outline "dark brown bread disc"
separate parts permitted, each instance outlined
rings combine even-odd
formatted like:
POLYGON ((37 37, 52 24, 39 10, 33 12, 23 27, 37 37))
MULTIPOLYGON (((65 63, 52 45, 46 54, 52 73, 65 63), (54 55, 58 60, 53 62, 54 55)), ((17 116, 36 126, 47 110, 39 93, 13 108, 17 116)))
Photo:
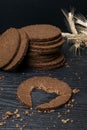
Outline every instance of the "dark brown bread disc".
POLYGON ((32 41, 36 41, 34 42, 39 41, 46 41, 55 39, 59 37, 61 33, 61 30, 58 28, 54 26, 45 24, 40 24, 36 25, 32 25, 21 28, 28 34, 30 40, 32 41))
POLYGON ((10 64, 4 68, 2 69, 6 70, 10 70, 17 66, 18 66, 18 65, 23 59, 27 51, 28 47, 28 38, 26 34, 26 33, 21 30, 18 30, 19 33, 21 38, 20 47, 16 55, 10 64))
POLYGON ((49 93, 56 93, 58 96, 50 101, 50 102, 42 104, 36 107, 36 109, 43 111, 43 110, 47 110, 51 109, 49 110, 62 106, 60 105, 64 105, 70 98, 72 94, 72 90, 68 84, 62 81, 55 78, 50 77, 46 77, 42 76, 44 77, 33 77, 22 82, 19 86, 17 90, 17 96, 21 103, 22 103, 30 108, 32 108, 33 107, 32 102, 31 93, 33 90, 34 89, 41 89, 49 93))
POLYGON ((11 62, 11 61, 14 57, 15 56, 20 45, 19 42, 20 44, 20 39, 18 31, 14 28, 11 28, 9 29, 3 33, 0 37, 0 68, 4 67, 5 66, 9 63, 11 62))

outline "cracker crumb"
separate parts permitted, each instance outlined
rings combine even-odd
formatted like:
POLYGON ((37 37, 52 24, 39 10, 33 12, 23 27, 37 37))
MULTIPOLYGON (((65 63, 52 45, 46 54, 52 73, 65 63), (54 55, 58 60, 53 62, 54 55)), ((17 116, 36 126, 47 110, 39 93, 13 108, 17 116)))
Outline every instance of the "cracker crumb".
POLYGON ((70 109, 67 109, 65 112, 65 114, 70 113, 70 109))
POLYGON ((23 121, 22 117, 21 119, 20 117, 20 121, 23 121))
POLYGON ((51 113, 55 111, 56 110, 49 110, 48 113, 51 113))
POLYGON ((75 121, 71 120, 71 124, 72 123, 75 121))
POLYGON ((0 75, 0 80, 2 80, 6 77, 3 75, 1 77, 0 75))
POLYGON ((46 113, 48 111, 45 110, 42 112, 46 113))
POLYGON ((70 120, 71 119, 63 119, 60 121, 64 124, 68 123, 70 120))
POLYGON ((58 112, 58 118, 60 118, 62 116, 60 112, 58 112))
POLYGON ((31 115, 30 114, 28 110, 27 110, 23 113, 27 116, 31 115))
POLYGON ((66 68, 70 68, 70 65, 67 63, 65 63, 66 68))
POLYGON ((10 121, 15 122, 14 118, 13 120, 10 121))
POLYGON ((24 125, 23 123, 23 127, 24 129, 27 125, 27 121, 24 125))
POLYGON ((6 124, 6 122, 0 122, 0 126, 2 126, 6 124))
POLYGON ((21 115, 20 114, 16 114, 16 118, 21 118, 21 115))
POLYGON ((2 119, 5 120, 8 118, 12 117, 13 115, 13 113, 9 111, 7 111, 3 117, 2 119))
POLYGON ((12 112, 8 111, 4 114, 7 116, 12 116, 14 114, 12 112))
POLYGON ((16 127, 17 128, 21 127, 20 126, 17 122, 16 127))
POLYGON ((71 102, 74 103, 75 101, 75 99, 72 99, 71 102))
POLYGON ((56 127, 55 123, 53 126, 54 127, 56 127))
POLYGON ((14 114, 17 114, 19 111, 17 108, 14 112, 14 114))
POLYGON ((73 90, 73 94, 76 94, 80 92, 80 89, 76 88, 74 89, 73 90))
POLYGON ((21 130, 23 130, 22 126, 20 129, 21 130))

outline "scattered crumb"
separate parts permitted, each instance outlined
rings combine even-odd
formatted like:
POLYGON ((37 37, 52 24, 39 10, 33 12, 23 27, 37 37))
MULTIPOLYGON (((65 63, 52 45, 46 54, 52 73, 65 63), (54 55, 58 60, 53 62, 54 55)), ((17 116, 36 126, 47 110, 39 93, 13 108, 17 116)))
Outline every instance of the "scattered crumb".
POLYGON ((21 130, 23 130, 22 126, 20 129, 21 130))
POLYGON ((58 112, 58 118, 60 118, 62 116, 60 112, 58 112))
POLYGON ((7 111, 4 115, 2 119, 5 120, 8 118, 12 117, 13 115, 13 113, 9 111, 7 111))
POLYGON ((6 124, 6 122, 0 122, 0 126, 2 126, 6 124))
POLYGON ((72 123, 75 121, 71 120, 71 124, 72 123))
POLYGON ((71 119, 63 119, 60 121, 64 124, 68 123, 70 120, 71 119))
POLYGON ((16 128, 19 128, 20 126, 17 122, 16 124, 16 128))
POLYGON ((65 103, 65 107, 74 107, 75 101, 75 99, 71 99, 66 105, 65 103))
POLYGON ((55 123, 53 126, 54 127, 56 127, 55 123))
POLYGON ((79 80, 82 78, 78 77, 79 80))
POLYGON ((80 89, 76 88, 74 89, 73 90, 73 94, 76 94, 80 92, 80 89))
POLYGON ((66 68, 70 68, 70 65, 67 63, 65 63, 66 68))
POLYGON ((14 118, 13 120, 10 121, 15 122, 14 118))
POLYGON ((34 109, 32 108, 31 106, 30 110, 34 109))
POLYGON ((71 102, 74 103, 75 101, 75 99, 72 99, 71 102))
POLYGON ((67 109, 65 112, 65 114, 70 113, 70 109, 67 109))
POLYGON ((3 75, 1 77, 0 75, 0 80, 2 80, 6 77, 3 75))
POLYGON ((28 110, 27 110, 23 113, 27 116, 31 115, 30 114, 28 110))
POLYGON ((11 115, 12 117, 13 113, 9 111, 8 110, 5 114, 5 115, 10 117, 11 115))
POLYGON ((48 111, 45 110, 42 112, 46 113, 48 111))
POLYGON ((20 114, 16 114, 16 118, 21 118, 21 115, 20 114))
POLYGON ((23 121, 22 117, 21 119, 20 117, 20 121, 23 121))
POLYGON ((28 123, 23 124, 23 128, 24 128, 28 125, 27 124, 28 123))
POLYGON ((14 114, 17 114, 19 111, 17 108, 14 112, 14 114))
POLYGON ((42 111, 38 110, 39 113, 42 113, 40 112, 42 111))
POLYGON ((56 110, 49 110, 48 113, 51 113, 55 111, 56 110))

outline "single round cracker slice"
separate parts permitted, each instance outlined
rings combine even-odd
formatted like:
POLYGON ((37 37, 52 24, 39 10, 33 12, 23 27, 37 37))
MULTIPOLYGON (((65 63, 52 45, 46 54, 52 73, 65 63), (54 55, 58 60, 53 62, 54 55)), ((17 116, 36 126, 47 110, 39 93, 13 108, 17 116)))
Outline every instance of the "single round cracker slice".
POLYGON ((63 105, 69 100, 72 94, 72 90, 68 84, 67 83, 56 78, 49 77, 43 76, 42 77, 38 76, 37 77, 33 77, 26 80, 22 82, 19 86, 17 90, 17 96, 20 102, 25 105, 29 107, 30 108, 34 107, 33 106, 32 103, 32 99, 31 94, 34 89, 41 89, 49 93, 56 93, 57 95, 57 97, 46 103, 40 105, 35 108, 42 111, 52 109, 54 109, 63 105))
POLYGON ((9 70, 13 70, 12 69, 20 64, 24 57, 27 51, 28 47, 28 38, 26 34, 26 33, 21 30, 18 30, 19 33, 21 38, 20 47, 16 55, 10 64, 4 68, 2 69, 7 71, 9 70))
POLYGON ((46 24, 36 24, 38 25, 33 25, 27 26, 22 28, 27 34, 29 38, 31 41, 36 41, 34 42, 39 41, 47 41, 55 39, 59 37, 61 33, 61 31, 58 27, 46 24))
POLYGON ((9 64, 16 54, 18 49, 20 45, 19 42, 20 44, 20 39, 19 34, 17 30, 18 29, 12 28, 9 29, 3 33, 0 37, 0 68, 1 68, 7 65, 8 64, 9 64))

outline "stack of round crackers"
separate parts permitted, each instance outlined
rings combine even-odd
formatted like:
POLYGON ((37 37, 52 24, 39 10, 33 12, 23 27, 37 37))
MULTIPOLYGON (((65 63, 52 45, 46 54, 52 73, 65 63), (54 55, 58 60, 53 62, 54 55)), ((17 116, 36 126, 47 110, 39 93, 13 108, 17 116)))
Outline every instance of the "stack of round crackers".
POLYGON ((64 59, 64 55, 60 53, 61 47, 64 43, 64 40, 61 34, 61 30, 57 27, 51 25, 41 24, 39 25, 32 25, 24 27, 20 29, 11 28, 4 32, 0 37, 0 68, 2 68, 4 70, 10 70, 19 65, 25 56, 27 59, 27 61, 26 61, 29 67, 37 69, 42 69, 40 70, 47 69, 51 69, 59 67, 63 65, 65 60, 64 59))
POLYGON ((42 69, 52 69, 57 67, 61 67, 59 66, 63 65, 64 61, 64 55, 62 54, 60 54, 60 49, 63 44, 64 44, 64 40, 61 34, 61 30, 58 28, 54 26, 50 25, 32 25, 30 26, 24 27, 23 30, 27 33, 29 38, 30 38, 30 46, 29 48, 27 61, 29 66, 33 67, 31 68, 42 69))

